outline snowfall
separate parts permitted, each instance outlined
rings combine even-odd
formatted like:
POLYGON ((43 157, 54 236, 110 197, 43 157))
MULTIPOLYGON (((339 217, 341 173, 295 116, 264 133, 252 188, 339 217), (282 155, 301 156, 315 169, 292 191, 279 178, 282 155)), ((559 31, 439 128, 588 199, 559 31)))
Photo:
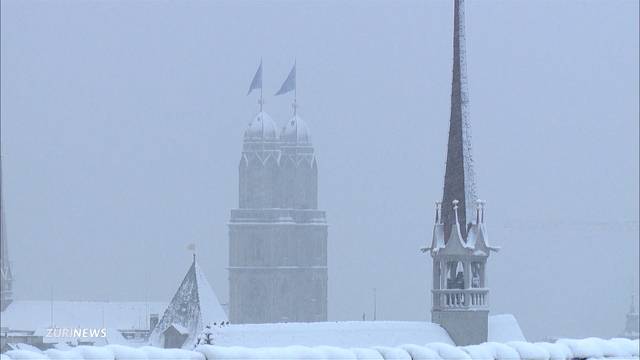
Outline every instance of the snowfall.
POLYGON ((67 350, 50 349, 40 353, 37 349, 25 350, 12 350, 0 356, 0 360, 28 359, 93 360, 138 360, 165 359, 169 360, 256 359, 300 360, 304 359, 353 360, 360 359, 373 360, 377 359, 410 360, 420 359, 439 360, 465 360, 470 359, 497 360, 517 360, 521 359, 534 360, 606 359, 639 359, 639 341, 620 338, 606 340, 597 338, 577 339, 561 339, 553 343, 533 343, 517 341, 503 343, 489 342, 478 345, 458 347, 445 343, 432 343, 424 345, 409 344, 393 347, 375 346, 363 348, 351 348, 324 346, 243 347, 202 345, 192 351, 179 349, 164 349, 150 346, 135 348, 118 345, 109 345, 102 347, 80 346, 67 350))

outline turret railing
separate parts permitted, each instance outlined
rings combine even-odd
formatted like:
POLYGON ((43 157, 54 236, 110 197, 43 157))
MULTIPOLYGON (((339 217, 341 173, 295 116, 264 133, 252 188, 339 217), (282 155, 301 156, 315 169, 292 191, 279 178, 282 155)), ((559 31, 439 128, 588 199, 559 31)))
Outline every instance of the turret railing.
POLYGON ((436 289, 432 290, 433 298, 433 310, 451 310, 484 309, 488 309, 488 298, 489 288, 471 288, 469 289, 436 289))

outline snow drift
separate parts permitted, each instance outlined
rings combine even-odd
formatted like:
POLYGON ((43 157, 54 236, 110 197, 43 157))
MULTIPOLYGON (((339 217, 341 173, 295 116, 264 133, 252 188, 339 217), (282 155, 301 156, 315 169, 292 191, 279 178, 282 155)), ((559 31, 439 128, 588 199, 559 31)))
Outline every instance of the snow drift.
POLYGON ((41 352, 25 350, 13 350, 1 355, 0 360, 47 360, 51 359, 104 360, 154 360, 158 359, 177 360, 264 360, 268 359, 287 360, 318 359, 331 360, 456 360, 474 359, 483 360, 563 360, 596 358, 601 359, 639 359, 639 341, 619 338, 608 340, 595 338, 585 339, 562 339, 554 343, 531 343, 520 341, 515 341, 504 343, 489 342, 477 345, 458 347, 444 343, 433 343, 424 345, 408 344, 396 347, 376 346, 368 348, 344 348, 328 346, 312 346, 257 347, 257 348, 208 345, 202 345, 192 351, 179 349, 165 349, 147 346, 138 348, 115 345, 101 347, 81 346, 68 350, 51 349, 41 352))

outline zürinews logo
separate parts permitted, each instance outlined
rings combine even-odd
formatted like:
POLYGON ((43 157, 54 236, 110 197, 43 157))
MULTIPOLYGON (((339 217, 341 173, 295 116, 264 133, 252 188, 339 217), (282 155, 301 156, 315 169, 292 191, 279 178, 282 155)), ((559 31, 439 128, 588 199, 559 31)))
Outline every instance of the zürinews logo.
POLYGON ((107 334, 107 328, 47 328, 47 332, 45 337, 52 338, 106 338, 107 334))

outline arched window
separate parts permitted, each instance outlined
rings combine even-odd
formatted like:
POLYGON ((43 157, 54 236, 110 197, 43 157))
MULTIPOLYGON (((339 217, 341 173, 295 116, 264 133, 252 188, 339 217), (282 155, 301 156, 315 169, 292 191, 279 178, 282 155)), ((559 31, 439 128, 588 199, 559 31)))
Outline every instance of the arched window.
POLYGON ((451 261, 447 263, 447 289, 464 289, 464 267, 461 261, 451 261))
POLYGON ((482 287, 482 264, 479 262, 473 262, 471 268, 472 274, 471 283, 471 287, 474 288, 478 288, 482 287))

